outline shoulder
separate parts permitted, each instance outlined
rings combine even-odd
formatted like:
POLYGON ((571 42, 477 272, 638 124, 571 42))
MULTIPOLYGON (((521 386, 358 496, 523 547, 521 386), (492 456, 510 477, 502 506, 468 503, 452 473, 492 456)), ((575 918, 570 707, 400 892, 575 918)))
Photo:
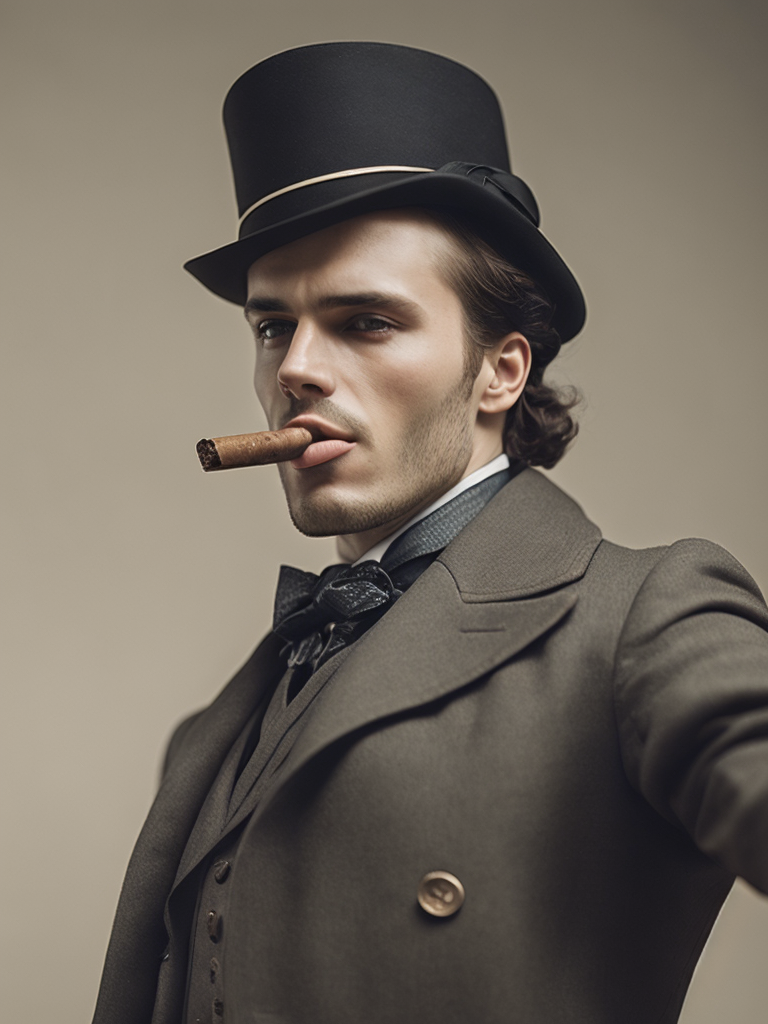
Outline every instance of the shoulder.
POLYGON ((740 562, 721 546, 703 539, 684 539, 664 548, 637 588, 622 625, 615 660, 614 684, 621 719, 623 708, 625 734, 635 746, 651 731, 650 720, 662 713, 666 721, 705 722, 719 709, 723 715, 750 703, 765 706, 768 690, 768 607, 757 584, 740 562))
POLYGON ((200 748, 219 741, 223 732, 240 729, 259 702, 268 696, 285 668, 285 659, 281 656, 282 640, 270 631, 209 705, 186 717, 176 726, 168 743, 163 761, 162 776, 166 774, 173 764, 184 759, 188 754, 194 759, 198 757, 200 748))
POLYGON ((204 708, 184 718, 174 729, 168 742, 166 748, 162 763, 161 778, 164 778, 179 751, 183 748, 185 740, 188 734, 190 729, 194 724, 204 713, 204 708))
POLYGON ((679 618, 694 611, 709 608, 725 614, 755 615, 762 620, 766 610, 764 598, 756 582, 743 565, 725 549, 716 543, 701 538, 686 538, 662 547, 635 550, 605 541, 599 545, 589 569, 592 580, 599 585, 610 580, 614 587, 618 582, 632 593, 632 616, 641 619, 679 618))
POLYGON ((743 565, 721 545, 700 538, 684 538, 665 546, 636 550, 604 540, 597 546, 583 579, 581 589, 583 600, 590 603, 618 627, 617 643, 623 652, 636 651, 654 639, 682 637, 694 622, 717 638, 736 635, 747 621, 763 630, 768 629, 768 609, 758 585, 743 565))
MULTIPOLYGON (((708 590, 739 592, 764 606, 763 597, 754 579, 740 562, 719 544, 700 538, 683 538, 669 544, 647 548, 633 548, 618 544, 604 537, 598 526, 591 521, 577 502, 541 472, 527 469, 506 488, 506 501, 497 501, 496 518, 512 529, 517 544, 529 550, 527 569, 534 563, 538 568, 554 557, 558 564, 558 571, 551 574, 553 584, 560 575, 564 583, 575 579, 581 570, 588 583, 637 593, 640 589, 673 591, 680 588, 696 592, 708 590)), ((510 557, 499 552, 499 561, 510 557)))

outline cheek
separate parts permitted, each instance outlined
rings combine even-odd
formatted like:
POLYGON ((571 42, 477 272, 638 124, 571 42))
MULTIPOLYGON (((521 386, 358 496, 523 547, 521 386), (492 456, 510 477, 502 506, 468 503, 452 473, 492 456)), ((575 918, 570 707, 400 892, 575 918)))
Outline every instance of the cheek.
POLYGON ((368 386, 374 387, 378 384, 383 391, 403 397, 432 390, 436 393, 450 389, 463 374, 465 358, 464 342, 460 337, 454 337, 450 330, 442 331, 438 329, 433 332, 422 334, 418 332, 407 333, 380 348, 363 349, 349 354, 354 356, 348 369, 368 386))
POLYGON ((259 374, 254 374, 254 389, 259 402, 265 410, 267 406, 267 397, 262 378, 260 378, 259 374))
POLYGON ((463 375, 463 357, 457 360, 447 360, 440 355, 420 353, 416 346, 403 348, 393 359, 390 354, 366 361, 366 365, 357 367, 347 378, 363 409, 369 409, 374 405, 380 410, 388 411, 407 422, 416 420, 442 403, 456 388, 463 375))
POLYGON ((417 364, 412 367, 384 364, 376 367, 367 367, 365 373, 360 372, 349 377, 349 394, 362 416, 370 422, 374 429, 383 424, 394 430, 400 429, 419 417, 423 404, 428 400, 424 369, 417 364))
POLYGON ((257 354, 253 378, 254 390, 261 405, 266 410, 279 392, 279 387, 277 383, 277 366, 271 366, 269 360, 262 355, 257 354))

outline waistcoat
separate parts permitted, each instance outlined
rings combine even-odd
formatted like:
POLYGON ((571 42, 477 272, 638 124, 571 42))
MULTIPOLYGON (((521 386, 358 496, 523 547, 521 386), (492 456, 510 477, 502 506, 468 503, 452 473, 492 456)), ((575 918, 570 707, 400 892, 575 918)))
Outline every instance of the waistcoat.
POLYGON ((312 676, 295 698, 288 703, 287 699, 292 673, 290 669, 284 674, 277 687, 261 722, 251 719, 236 743, 213 788, 212 795, 218 790, 219 799, 208 800, 201 814, 218 814, 221 837, 200 868, 197 900, 191 937, 184 1024, 221 1024, 225 1014, 224 994, 227 908, 231 880, 236 869, 238 847, 252 812, 279 776, 280 769, 300 732, 305 718, 327 681, 352 650, 353 645, 338 652, 312 676), (244 804, 249 806, 249 814, 232 829, 228 828, 230 821, 240 814, 244 804), (258 730, 258 743, 246 763, 242 764, 243 757, 253 746, 253 730, 258 730), (228 801, 222 800, 224 786, 229 793, 228 801))

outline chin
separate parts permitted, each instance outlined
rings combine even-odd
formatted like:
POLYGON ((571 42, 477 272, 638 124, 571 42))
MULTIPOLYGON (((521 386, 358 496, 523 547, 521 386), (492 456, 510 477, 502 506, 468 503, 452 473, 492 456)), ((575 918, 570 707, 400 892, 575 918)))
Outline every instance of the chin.
POLYGON ((407 515, 419 500, 418 495, 410 495, 400 500, 390 495, 353 496, 348 493, 342 495, 329 493, 329 489, 299 496, 286 493, 290 517, 294 525, 302 534, 312 537, 336 536, 357 533, 378 528, 407 515))
POLYGON ((288 499, 289 514, 294 525, 303 535, 314 537, 334 536, 359 532, 380 526, 387 522, 389 517, 385 510, 350 500, 335 499, 329 496, 314 495, 295 500, 288 499))

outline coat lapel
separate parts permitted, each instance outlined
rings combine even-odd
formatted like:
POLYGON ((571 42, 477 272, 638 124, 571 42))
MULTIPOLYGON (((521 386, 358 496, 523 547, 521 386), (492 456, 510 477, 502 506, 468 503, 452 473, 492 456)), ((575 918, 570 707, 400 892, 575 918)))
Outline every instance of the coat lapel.
MULTIPOLYGON (((560 621, 577 602, 577 588, 571 585, 583 575, 600 540, 600 533, 572 500, 535 470, 526 470, 503 489, 381 620, 357 644, 328 681, 284 765, 270 799, 305 763, 337 740, 376 721, 434 702, 477 680, 511 658, 560 621)), ((263 800, 259 812, 270 802, 263 800)))
POLYGON ((250 729, 254 727, 258 717, 262 717, 265 710, 266 700, 244 727, 230 749, 214 782, 200 810, 180 861, 174 882, 173 889, 205 858, 222 837, 231 793, 236 781, 238 768, 250 729))

